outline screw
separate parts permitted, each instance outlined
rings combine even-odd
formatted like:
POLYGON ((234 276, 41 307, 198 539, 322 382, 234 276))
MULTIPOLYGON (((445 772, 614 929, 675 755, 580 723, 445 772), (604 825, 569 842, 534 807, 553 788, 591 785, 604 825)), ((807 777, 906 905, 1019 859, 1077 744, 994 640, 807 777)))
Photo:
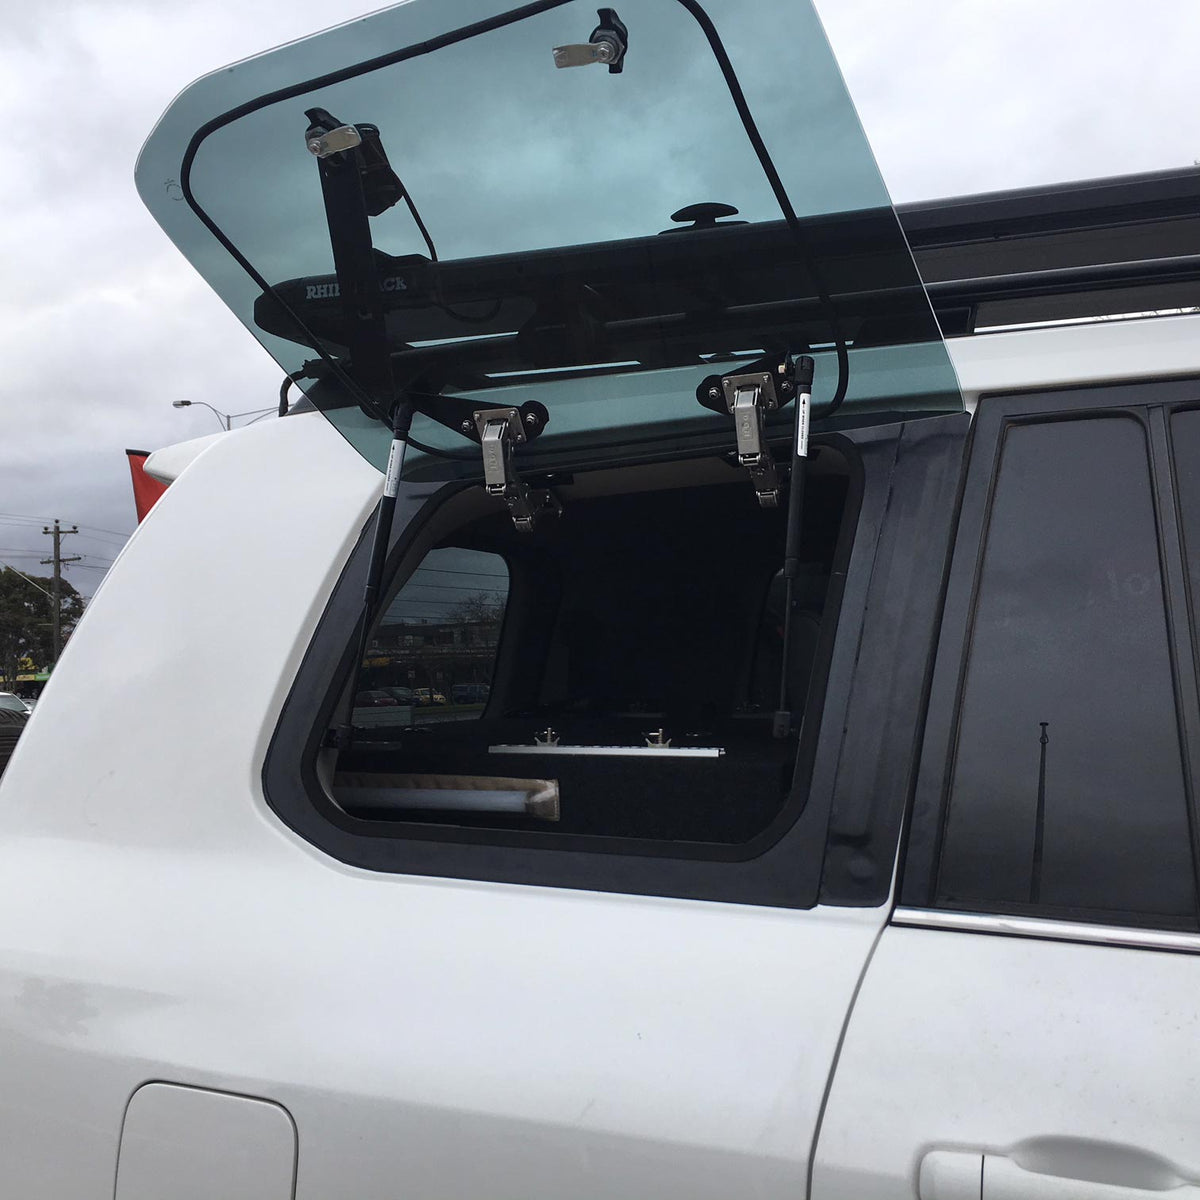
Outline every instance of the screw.
POLYGON ((320 139, 313 138, 307 142, 307 148, 312 154, 316 155, 320 153, 322 146, 320 139))
POLYGON ((527 427, 534 428, 538 423, 538 419, 535 413, 530 412, 525 415, 524 420, 527 427))
POLYGON ((721 391, 719 387, 709 387, 708 394, 711 399, 719 399, 721 396, 721 391))
POLYGON ((469 434, 472 430, 473 426, 471 420, 465 420, 461 422, 460 429, 463 434, 469 434))

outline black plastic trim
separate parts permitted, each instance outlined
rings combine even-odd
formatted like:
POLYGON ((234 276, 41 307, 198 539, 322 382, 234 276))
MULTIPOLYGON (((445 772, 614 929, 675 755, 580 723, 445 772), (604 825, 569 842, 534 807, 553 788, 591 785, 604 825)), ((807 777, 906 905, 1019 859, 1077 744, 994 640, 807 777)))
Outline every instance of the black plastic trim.
POLYGON ((945 578, 965 466, 965 450, 972 422, 966 413, 906 426, 890 481, 887 511, 865 607, 869 615, 858 650, 838 777, 834 786, 821 888, 822 903, 870 907, 885 902, 891 888, 901 822, 916 765, 945 578))

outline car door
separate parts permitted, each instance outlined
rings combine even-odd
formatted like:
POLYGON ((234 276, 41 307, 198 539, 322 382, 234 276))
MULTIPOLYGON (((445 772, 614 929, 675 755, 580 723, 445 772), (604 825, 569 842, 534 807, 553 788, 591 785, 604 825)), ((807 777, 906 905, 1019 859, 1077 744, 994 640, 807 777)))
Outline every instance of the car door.
POLYGON ((1197 927, 1195 784, 1198 736, 1193 597, 1200 537, 1200 416, 1196 383, 1176 382, 982 400, 952 567, 897 907, 870 964, 851 1017, 819 1136, 813 1179, 813 1200, 1026 1200, 1200 1195, 1200 1058, 1200 934, 1197 927))

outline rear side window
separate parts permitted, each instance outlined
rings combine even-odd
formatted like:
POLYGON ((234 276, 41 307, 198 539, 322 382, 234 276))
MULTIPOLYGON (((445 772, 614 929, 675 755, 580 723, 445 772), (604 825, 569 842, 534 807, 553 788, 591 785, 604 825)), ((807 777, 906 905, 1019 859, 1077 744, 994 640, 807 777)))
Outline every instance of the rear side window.
POLYGON ((981 558, 949 775, 949 799, 936 880, 936 902, 943 907, 1026 910, 1065 915, 1142 914, 1193 925, 1196 903, 1188 812, 1146 432, 1133 416, 1116 415, 1010 425, 1004 437, 981 558))
POLYGON ((501 555, 465 548, 445 548, 432 550, 392 598, 371 637, 357 680, 352 719, 356 737, 370 741, 390 739, 398 729, 475 719, 481 715, 489 698, 500 631, 508 597, 509 573, 501 555))

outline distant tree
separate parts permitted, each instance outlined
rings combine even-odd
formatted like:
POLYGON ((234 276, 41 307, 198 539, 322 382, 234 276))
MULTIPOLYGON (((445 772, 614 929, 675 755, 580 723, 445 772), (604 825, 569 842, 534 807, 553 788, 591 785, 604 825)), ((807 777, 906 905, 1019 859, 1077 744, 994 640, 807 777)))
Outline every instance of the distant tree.
POLYGON ((492 592, 480 592, 467 597, 456 605, 449 615, 449 620, 466 623, 479 623, 493 625, 498 628, 502 621, 505 607, 505 596, 492 592))
MULTIPOLYGON (((0 570, 0 672, 13 685, 22 660, 28 658, 41 667, 50 665, 53 654, 52 617, 51 579, 34 575, 26 576, 6 566, 0 570)), ((69 582, 63 579, 61 591, 62 611, 62 634, 64 643, 83 612, 83 599, 69 582)))

